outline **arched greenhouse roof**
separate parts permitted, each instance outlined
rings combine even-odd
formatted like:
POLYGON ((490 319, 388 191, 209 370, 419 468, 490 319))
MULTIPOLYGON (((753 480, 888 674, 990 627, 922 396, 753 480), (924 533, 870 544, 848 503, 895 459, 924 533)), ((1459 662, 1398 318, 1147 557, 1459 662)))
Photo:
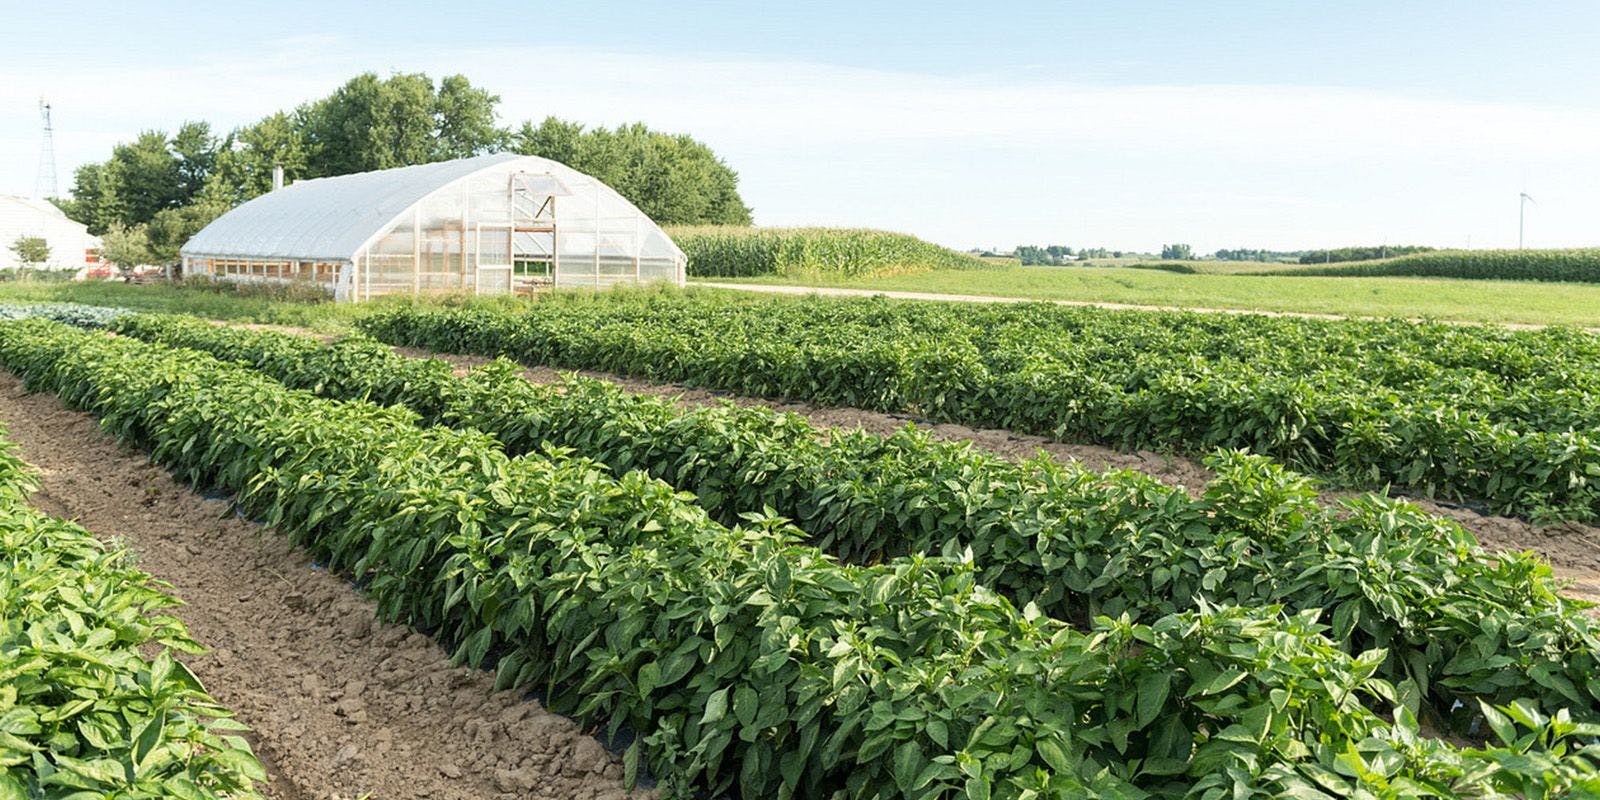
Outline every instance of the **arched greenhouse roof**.
POLYGON ((499 153, 469 158, 302 181, 257 197, 222 215, 191 238, 180 250, 183 257, 320 261, 350 261, 426 199, 464 181, 525 173, 542 181, 580 213, 612 219, 636 215, 638 227, 650 231, 651 250, 671 252, 681 259, 682 253, 656 225, 617 192, 595 178, 546 158, 499 153))

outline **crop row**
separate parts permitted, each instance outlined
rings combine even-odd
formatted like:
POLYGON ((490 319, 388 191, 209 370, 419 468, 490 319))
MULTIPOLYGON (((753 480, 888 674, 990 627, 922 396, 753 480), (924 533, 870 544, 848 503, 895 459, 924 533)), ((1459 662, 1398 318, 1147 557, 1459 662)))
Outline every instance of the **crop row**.
POLYGON ((1406 255, 1386 260, 1287 270, 1279 274, 1345 276, 1430 276, 1469 279, 1600 283, 1600 248, 1585 249, 1438 251, 1406 255))
POLYGON ((39 318, 50 319, 84 328, 93 329, 103 328, 113 319, 132 312, 121 308, 99 306, 76 303, 36 303, 34 304, 0 304, 0 320, 39 318))
POLYGON ((1214 448, 1245 449, 1351 485, 1398 485, 1425 494, 1484 501, 1497 512, 1590 518, 1600 514, 1600 337, 1570 330, 1508 331, 1499 328, 1171 313, 1123 312, 1044 305, 932 303, 875 299, 751 298, 704 292, 631 292, 591 296, 556 294, 525 306, 523 311, 402 305, 381 310, 356 324, 384 342, 516 359, 525 363, 591 369, 831 406, 846 405, 1129 448, 1153 447, 1201 454, 1214 448))
POLYGON ((729 226, 686 226, 673 228, 668 232, 688 257, 688 275, 700 277, 738 277, 777 275, 792 277, 889 275, 937 269, 982 269, 989 266, 973 256, 953 251, 909 235, 868 229, 814 228, 764 228, 729 226))
POLYGON ((81 527, 43 514, 27 505, 26 496, 37 486, 0 431, 0 798, 71 797, 174 798, 260 797, 253 785, 266 777, 244 740, 229 732, 241 729, 173 654, 201 652, 180 621, 160 612, 179 603, 148 575, 134 568, 127 553, 108 549, 81 527))
POLYGON ((694 494, 711 516, 729 525, 765 508, 795 521, 813 544, 847 561, 866 563, 917 553, 971 554, 980 582, 1054 617, 1085 623, 1099 614, 1145 621, 1207 603, 1317 610, 1348 653, 1385 648, 1378 676, 1422 695, 1439 725, 1454 707, 1475 715, 1474 696, 1498 703, 1529 696, 1547 707, 1569 706, 1582 718, 1600 719, 1599 641, 1581 606, 1562 599, 1549 568, 1530 554, 1486 555, 1459 525, 1391 500, 1367 496, 1334 509, 1318 505, 1312 483, 1257 457, 1223 452, 1207 462, 1218 474, 1199 499, 1134 472, 1099 473, 1041 458, 1018 464, 961 445, 937 442, 911 426, 888 437, 818 429, 799 416, 731 405, 684 410, 669 399, 627 393, 610 384, 576 377, 548 387, 529 384, 504 360, 456 378, 444 362, 402 357, 383 345, 357 338, 326 345, 307 337, 222 327, 180 316, 132 315, 113 323, 120 333, 246 363, 288 384, 332 397, 404 405, 434 423, 491 432, 513 455, 562 446, 608 466, 616 475, 637 469, 694 494))
POLYGON ((0 324, 0 362, 38 389, 55 391, 193 482, 239 493, 239 505, 307 547, 317 559, 359 577, 385 614, 431 631, 471 664, 494 664, 504 685, 545 686, 553 704, 589 723, 637 732, 625 759, 631 770, 646 761, 670 794, 738 789, 742 795, 882 797, 1165 796, 1489 796, 1597 785, 1595 753, 1575 746, 1596 729, 1516 703, 1484 713, 1506 745, 1466 750, 1420 736, 1410 712, 1398 707, 1392 725, 1361 702, 1392 698, 1394 688, 1374 677, 1382 652, 1350 657, 1333 646, 1308 614, 1210 607, 1141 624, 1102 619, 1086 634, 1011 604, 975 583, 973 570, 959 561, 916 557, 865 567, 838 564, 771 519, 727 529, 667 486, 635 471, 615 478, 578 458, 506 455, 495 440, 477 432, 419 427, 408 410, 319 399, 205 355, 33 321, 0 324))

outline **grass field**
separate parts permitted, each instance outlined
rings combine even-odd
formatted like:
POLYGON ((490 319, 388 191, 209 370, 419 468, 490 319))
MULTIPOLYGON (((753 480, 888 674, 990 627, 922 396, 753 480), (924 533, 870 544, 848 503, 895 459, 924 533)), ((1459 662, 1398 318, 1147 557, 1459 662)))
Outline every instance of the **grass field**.
MULTIPOLYGON (((1447 279, 1443 278, 1254 276, 1242 274, 1186 274, 1120 267, 1013 267, 979 271, 939 271, 892 277, 804 281, 805 285, 888 291, 901 291, 1192 308, 1209 308, 1380 317, 1398 317, 1518 324, 1547 324, 1600 327, 1600 285, 1447 279)), ((290 325, 326 332, 343 331, 377 305, 318 303, 161 285, 131 285, 116 283, 4 283, 0 283, 0 303, 74 302, 254 323, 290 325)), ((802 286, 802 281, 768 278, 720 279, 716 282, 802 286)), ((474 304, 516 304, 512 299, 477 298, 474 304)), ((1202 262, 1209 266, 1236 262, 1202 262)))
MULTIPOLYGON (((890 291, 906 291, 1195 308, 1214 308, 1380 317, 1398 317, 1504 323, 1553 324, 1600 327, 1600 286, 1510 281, 1483 281, 1436 278, 1267 276, 1235 274, 1183 274, 1154 270, 1102 267, 1017 267, 987 271, 944 271, 858 280, 840 279, 818 281, 807 285, 890 291)), ((737 280, 741 283, 796 284, 784 279, 761 278, 737 280)))

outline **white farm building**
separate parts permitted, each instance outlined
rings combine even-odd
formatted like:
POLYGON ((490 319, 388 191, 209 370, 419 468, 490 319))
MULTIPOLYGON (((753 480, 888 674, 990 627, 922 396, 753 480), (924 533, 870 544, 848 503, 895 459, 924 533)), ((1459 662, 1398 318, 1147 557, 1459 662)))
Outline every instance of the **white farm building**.
POLYGON ((188 241, 181 250, 185 274, 234 281, 293 281, 320 284, 340 300, 362 300, 385 294, 460 291, 482 294, 524 292, 546 286, 603 288, 618 284, 663 281, 684 283, 686 256, 657 225, 607 184, 550 159, 501 153, 457 160, 302 181, 252 199, 218 218, 188 241))
POLYGON ((0 195, 0 270, 22 266, 12 247, 20 237, 43 237, 49 249, 49 256, 43 264, 33 265, 38 268, 78 270, 98 262, 99 238, 88 233, 85 226, 72 220, 48 201, 4 195, 0 195))

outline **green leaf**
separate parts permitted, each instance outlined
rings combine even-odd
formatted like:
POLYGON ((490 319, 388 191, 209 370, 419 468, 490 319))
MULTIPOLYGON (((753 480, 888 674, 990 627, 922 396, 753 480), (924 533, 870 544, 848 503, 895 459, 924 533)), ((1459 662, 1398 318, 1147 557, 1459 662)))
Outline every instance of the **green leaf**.
POLYGON ((719 721, 726 715, 729 689, 725 687, 712 693, 708 696, 704 713, 700 721, 701 726, 711 725, 719 721))
POLYGON ((773 559, 768 569, 767 584, 770 592, 775 596, 781 596, 787 593, 792 583, 792 571, 786 558, 780 557, 773 559))
POLYGON ((636 787, 640 762, 642 739, 636 737, 624 752, 623 757, 625 786, 631 790, 636 787))
POLYGON ((753 723, 759 708, 759 699, 756 691, 746 684, 740 684, 733 693, 733 710, 736 718, 740 725, 748 727, 753 723))
POLYGON ((1059 742, 1052 736, 1038 738, 1035 744, 1035 749, 1046 764, 1052 769, 1062 774, 1069 774, 1073 773, 1072 762, 1059 742))
POLYGON ((907 740, 895 749, 893 771, 894 780, 902 792, 909 792, 925 764, 925 759, 920 746, 915 741, 907 740))
POLYGON ((135 738, 133 750, 133 763, 136 768, 143 763, 146 758, 160 743, 166 722, 166 714, 164 711, 149 720, 135 738))
POLYGON ((0 772, 0 800, 28 800, 26 786, 14 777, 10 772, 0 772))
POLYGON ((1148 726, 1161 714, 1170 693, 1171 679, 1170 673, 1151 671, 1141 676, 1138 685, 1137 714, 1137 726, 1142 729, 1148 726))
POLYGON ((970 778, 964 784, 964 792, 968 800, 990 800, 990 784, 986 777, 979 776, 970 778))
POLYGON ((657 687, 660 676, 660 665, 656 662, 652 661, 641 666, 636 679, 640 697, 648 696, 657 687))
POLYGON ((1479 699, 1479 705, 1487 723, 1494 732, 1501 743, 1507 746, 1514 745, 1516 738, 1516 729, 1508 716, 1493 706, 1479 699))

